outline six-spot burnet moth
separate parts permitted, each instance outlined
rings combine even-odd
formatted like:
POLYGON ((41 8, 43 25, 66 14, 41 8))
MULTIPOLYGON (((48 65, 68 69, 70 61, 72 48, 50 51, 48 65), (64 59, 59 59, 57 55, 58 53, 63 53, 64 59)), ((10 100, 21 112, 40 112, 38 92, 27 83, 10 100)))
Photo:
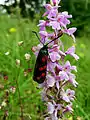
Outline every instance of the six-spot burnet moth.
MULTIPOLYGON (((47 68, 48 52, 48 44, 49 44, 57 39, 62 36, 63 33, 62 32, 61 30, 57 37, 52 40, 46 44, 44 45, 43 46, 40 50, 37 57, 34 70, 33 79, 35 81, 39 83, 40 84, 44 82, 46 78, 47 68)), ((31 32, 35 33, 39 40, 41 42, 36 32, 34 31, 31 32)))

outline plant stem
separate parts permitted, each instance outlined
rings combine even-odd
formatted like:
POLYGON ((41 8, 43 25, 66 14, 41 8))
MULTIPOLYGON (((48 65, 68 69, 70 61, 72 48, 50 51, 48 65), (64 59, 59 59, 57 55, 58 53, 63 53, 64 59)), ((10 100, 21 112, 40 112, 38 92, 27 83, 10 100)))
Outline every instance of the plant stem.
POLYGON ((20 115, 21 119, 22 120, 24 120, 23 113, 23 108, 21 98, 19 87, 17 79, 16 78, 16 82, 18 93, 20 106, 21 116, 20 115))

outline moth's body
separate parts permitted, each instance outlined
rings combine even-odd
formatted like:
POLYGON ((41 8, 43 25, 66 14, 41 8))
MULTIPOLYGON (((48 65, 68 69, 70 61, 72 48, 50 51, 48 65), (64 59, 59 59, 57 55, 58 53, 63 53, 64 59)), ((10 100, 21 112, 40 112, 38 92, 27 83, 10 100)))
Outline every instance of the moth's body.
POLYGON ((34 71, 33 80, 39 83, 39 84, 44 82, 45 78, 46 80, 47 65, 48 53, 48 49, 47 45, 44 45, 40 50, 38 54, 35 66, 34 71))
MULTIPOLYGON (((43 46, 40 50, 38 54, 35 66, 34 71, 33 80, 39 83, 40 84, 44 82, 46 78, 47 68, 48 54, 48 44, 49 44, 57 39, 62 36, 63 32, 60 30, 57 37, 52 40, 45 45, 43 45, 43 46)), ((32 32, 35 33, 40 42, 43 44, 40 40, 40 39, 35 31, 32 32)))

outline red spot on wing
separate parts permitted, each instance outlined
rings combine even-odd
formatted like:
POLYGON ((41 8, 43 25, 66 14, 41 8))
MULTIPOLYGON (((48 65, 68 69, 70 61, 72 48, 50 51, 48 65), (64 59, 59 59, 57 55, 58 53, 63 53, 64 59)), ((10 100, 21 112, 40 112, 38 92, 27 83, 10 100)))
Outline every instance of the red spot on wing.
POLYGON ((43 71, 43 67, 41 67, 40 66, 39 71, 43 71))
POLYGON ((46 70, 46 65, 44 66, 39 68, 39 72, 40 71, 46 70))
POLYGON ((37 80, 40 80, 40 77, 37 77, 37 80))
POLYGON ((42 62, 45 62, 46 60, 46 58, 44 56, 42 59, 42 62))
POLYGON ((41 77, 45 77, 45 75, 47 74, 43 73, 42 72, 41 77))
POLYGON ((44 68, 43 69, 45 70, 46 69, 46 65, 42 67, 44 68))
POLYGON ((46 56, 42 57, 42 62, 46 62, 48 58, 48 56, 44 55, 46 56))

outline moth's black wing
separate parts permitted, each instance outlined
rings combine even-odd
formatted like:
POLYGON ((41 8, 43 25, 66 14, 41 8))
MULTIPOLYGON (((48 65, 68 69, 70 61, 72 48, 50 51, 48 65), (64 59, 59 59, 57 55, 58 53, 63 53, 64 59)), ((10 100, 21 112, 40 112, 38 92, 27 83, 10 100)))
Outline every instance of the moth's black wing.
POLYGON ((48 49, 47 46, 44 45, 43 48, 41 48, 37 57, 35 66, 34 71, 33 80, 39 83, 39 84, 43 83, 46 78, 47 66, 48 53, 48 49))

